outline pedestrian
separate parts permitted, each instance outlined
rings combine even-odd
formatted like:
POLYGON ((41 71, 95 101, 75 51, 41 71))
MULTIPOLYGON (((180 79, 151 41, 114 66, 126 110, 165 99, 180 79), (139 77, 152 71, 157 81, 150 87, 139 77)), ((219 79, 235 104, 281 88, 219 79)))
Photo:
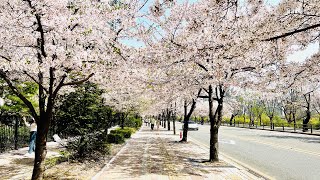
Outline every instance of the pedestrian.
POLYGON ((150 119, 151 127, 152 131, 154 128, 155 120, 156 119, 152 118, 150 119))
POLYGON ((37 130, 37 125, 34 118, 32 117, 30 121, 28 122, 26 122, 26 118, 24 117, 23 116, 23 120, 26 126, 29 127, 30 132, 29 145, 29 149, 27 154, 25 155, 30 155, 35 152, 35 145, 37 130))

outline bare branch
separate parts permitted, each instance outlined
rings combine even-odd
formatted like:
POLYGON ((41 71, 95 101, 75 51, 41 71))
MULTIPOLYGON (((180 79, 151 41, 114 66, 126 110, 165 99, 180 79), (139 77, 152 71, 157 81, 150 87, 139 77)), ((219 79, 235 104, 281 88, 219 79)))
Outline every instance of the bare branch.
POLYGON ((10 58, 6 57, 2 55, 0 55, 0 58, 2 58, 10 62, 11 62, 10 58))
POLYGON ((207 72, 208 72, 208 69, 204 66, 201 64, 197 62, 196 63, 197 65, 207 72))
POLYGON ((312 29, 316 29, 314 28, 320 27, 320 24, 317 24, 313 25, 300 29, 295 30, 290 32, 288 32, 284 34, 277 36, 262 40, 265 41, 269 41, 276 40, 282 38, 298 33, 306 31, 312 29))
POLYGON ((93 72, 92 74, 91 74, 87 77, 84 79, 77 81, 70 82, 66 83, 63 83, 62 86, 73 85, 78 85, 83 83, 89 80, 94 74, 93 72))
POLYGON ((25 71, 23 72, 36 83, 40 86, 42 86, 42 87, 47 94, 48 92, 48 91, 42 84, 38 82, 35 78, 25 71))
POLYGON ((0 77, 5 80, 8 85, 14 94, 18 96, 24 103, 29 109, 32 115, 35 119, 38 123, 39 122, 39 118, 31 102, 23 95, 22 94, 18 89, 18 88, 13 85, 11 80, 9 79, 4 71, 0 70, 0 77))

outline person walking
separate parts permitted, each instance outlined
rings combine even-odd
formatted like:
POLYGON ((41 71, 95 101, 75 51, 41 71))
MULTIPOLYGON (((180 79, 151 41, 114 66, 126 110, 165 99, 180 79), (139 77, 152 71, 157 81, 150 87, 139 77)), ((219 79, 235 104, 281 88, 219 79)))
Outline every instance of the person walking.
POLYGON ((154 128, 155 123, 155 119, 153 117, 150 119, 151 123, 150 121, 151 125, 151 130, 155 129, 154 128))
POLYGON ((23 120, 26 126, 29 127, 30 131, 29 145, 29 149, 27 155, 29 154, 30 155, 35 152, 35 145, 37 130, 37 125, 34 118, 32 117, 30 121, 28 122, 26 122, 26 118, 24 117, 23 116, 23 120))

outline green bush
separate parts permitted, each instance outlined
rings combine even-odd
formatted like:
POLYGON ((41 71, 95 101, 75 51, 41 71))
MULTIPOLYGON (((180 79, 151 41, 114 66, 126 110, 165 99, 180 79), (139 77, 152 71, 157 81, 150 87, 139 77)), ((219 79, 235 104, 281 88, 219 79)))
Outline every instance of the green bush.
POLYGON ((123 134, 124 138, 130 138, 132 133, 131 132, 130 130, 125 129, 121 129, 117 131, 122 134, 123 134))
POLYGON ((112 130, 111 129, 110 134, 121 134, 125 137, 123 138, 129 138, 131 137, 131 133, 132 135, 135 131, 135 128, 125 127, 123 128, 125 129, 118 128, 114 130, 112 130))
POLYGON ((124 135, 120 133, 111 133, 107 135, 107 141, 108 143, 112 143, 119 144, 124 143, 124 135))
POLYGON ((87 159, 93 159, 97 160, 104 155, 110 153, 110 149, 111 147, 108 143, 107 139, 104 133, 96 133, 88 135, 83 135, 76 139, 67 143, 67 149, 71 154, 70 158, 72 159, 76 159, 81 161, 87 159))
POLYGON ((140 118, 136 118, 132 116, 129 116, 125 122, 124 121, 124 126, 128 127, 132 127, 138 129, 142 126, 142 119, 140 118))
MULTIPOLYGON (((131 133, 132 134, 136 132, 136 129, 131 127, 124 127, 124 129, 130 131, 131 133)), ((120 128, 119 127, 119 129, 120 129, 120 128)))

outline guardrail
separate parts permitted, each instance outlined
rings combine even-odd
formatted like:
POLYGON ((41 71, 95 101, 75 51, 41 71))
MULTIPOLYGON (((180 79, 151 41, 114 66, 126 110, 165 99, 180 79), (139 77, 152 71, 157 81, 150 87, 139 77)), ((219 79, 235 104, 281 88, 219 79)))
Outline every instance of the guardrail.
POLYGON ((230 122, 224 121, 220 124, 223 126, 237 127, 241 128, 256 129, 267 130, 283 132, 287 132, 298 133, 306 134, 319 135, 320 137, 320 127, 319 125, 305 124, 298 124, 292 123, 292 125, 290 126, 285 126, 285 124, 273 123, 267 123, 259 125, 259 123, 252 124, 244 122, 237 122, 230 124, 230 122))

